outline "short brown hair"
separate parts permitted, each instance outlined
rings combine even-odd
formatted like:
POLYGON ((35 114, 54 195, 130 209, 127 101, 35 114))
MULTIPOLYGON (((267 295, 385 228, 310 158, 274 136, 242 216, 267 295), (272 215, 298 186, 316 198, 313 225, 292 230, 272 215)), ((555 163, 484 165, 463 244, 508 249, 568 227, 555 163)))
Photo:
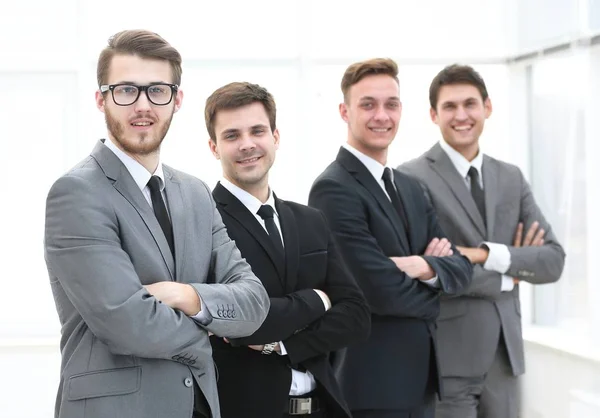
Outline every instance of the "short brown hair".
POLYGON ((471 85, 477 88, 483 101, 487 100, 489 96, 487 90, 485 83, 481 75, 470 66, 466 65, 453 64, 446 67, 437 74, 432 81, 429 91, 429 99, 431 108, 435 110, 436 109, 440 90, 444 85, 466 84, 471 85))
POLYGON ((376 58, 359 62, 350 65, 345 72, 341 82, 341 89, 344 96, 344 101, 347 102, 348 94, 349 89, 367 76, 374 75, 388 75, 393 78, 399 83, 398 74, 398 65, 392 59, 386 58, 376 58))
POLYGON ((104 48, 100 54, 97 66, 97 81, 99 86, 105 84, 107 79, 112 59, 115 55, 136 55, 143 58, 169 61, 172 69, 173 81, 174 84, 180 85, 181 81, 182 69, 181 65, 182 59, 178 51, 159 35, 155 33, 145 30, 125 30, 116 34, 109 38, 107 47, 104 48))
POLYGON ((235 109, 257 102, 262 104, 268 116, 272 133, 276 128, 276 106, 273 96, 264 88, 256 84, 252 84, 247 82, 232 82, 218 89, 211 94, 206 101, 205 110, 205 121, 208 133, 211 139, 216 142, 216 136, 214 123, 217 114, 220 110, 235 109))

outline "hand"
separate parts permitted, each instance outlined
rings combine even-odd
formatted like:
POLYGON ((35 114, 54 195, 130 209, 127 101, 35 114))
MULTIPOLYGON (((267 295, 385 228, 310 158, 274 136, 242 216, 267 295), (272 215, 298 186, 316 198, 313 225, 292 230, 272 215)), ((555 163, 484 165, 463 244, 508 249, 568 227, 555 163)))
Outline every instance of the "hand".
MULTIPOLYGON (((542 246, 544 243, 544 239, 543 239, 545 232, 543 228, 539 228, 539 222, 535 221, 531 225, 524 238, 522 238, 523 230, 523 222, 518 223, 517 228, 514 239, 513 246, 518 248, 528 246, 542 246)), ((516 286, 520 281, 518 278, 513 278, 513 282, 516 286)))
POLYGON ((326 307, 325 305, 326 310, 325 308, 326 311, 330 309, 332 305, 330 300, 327 294, 323 291, 319 289, 312 289, 324 300, 326 307))
POLYGON ((406 257, 391 257, 391 259, 396 265, 399 269, 405 273, 410 277, 414 279, 423 280, 429 280, 435 276, 435 272, 427 262, 422 257, 418 256, 408 256, 406 257))
POLYGON ((456 247, 460 253, 468 258, 472 264, 484 264, 487 260, 489 252, 486 248, 476 248, 470 247, 456 246, 456 247))
POLYGON ((518 224, 514 239, 513 245, 514 247, 537 246, 542 246, 544 243, 544 239, 543 239, 545 232, 543 228, 539 228, 539 222, 535 221, 530 227, 524 239, 522 239, 523 227, 523 223, 521 222, 518 224))
MULTIPOLYGON (((264 348, 264 345, 249 345, 248 348, 249 348, 256 351, 262 352, 264 348)), ((279 353, 281 352, 281 349, 279 344, 278 342, 273 350, 273 351, 279 353)))
POLYGON ((429 256, 434 256, 439 257, 450 256, 454 254, 451 248, 451 243, 445 238, 440 239, 438 238, 433 238, 425 250, 424 255, 429 256))
POLYGON ((157 299, 171 308, 183 311, 186 315, 191 316, 197 315, 201 309, 200 299, 194 288, 190 285, 176 282, 167 281, 163 281, 144 286, 149 293, 157 299))

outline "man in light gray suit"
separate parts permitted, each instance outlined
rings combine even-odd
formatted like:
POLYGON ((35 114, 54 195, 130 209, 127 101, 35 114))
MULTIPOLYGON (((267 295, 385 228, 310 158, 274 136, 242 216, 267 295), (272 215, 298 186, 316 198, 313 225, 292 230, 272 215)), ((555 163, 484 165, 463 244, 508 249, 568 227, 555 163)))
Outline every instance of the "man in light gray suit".
POLYGON ((518 392, 517 377, 525 371, 518 283, 523 280, 533 284, 551 283, 558 280, 563 270, 565 253, 537 205, 527 182, 517 167, 482 154, 479 147, 479 138, 492 107, 484 81, 478 73, 469 66, 453 65, 443 69, 432 81, 429 94, 431 119, 439 126, 443 139, 420 157, 397 168, 418 178, 435 207, 441 226, 450 240, 474 265, 473 283, 462 296, 442 299, 440 315, 438 319, 438 334, 444 394, 436 409, 436 418, 514 418, 518 416, 518 392), (523 238, 524 225, 527 232, 523 238))
POLYGON ((45 256, 62 332, 61 344, 62 362, 55 416, 62 418, 161 418, 220 417, 209 333, 231 338, 248 336, 259 328, 269 309, 268 295, 227 234, 208 188, 202 181, 162 164, 159 149, 174 114, 181 107, 181 56, 162 37, 150 32, 138 30, 120 32, 111 38, 99 57, 97 106, 105 115, 109 137, 97 143, 91 155, 54 183, 47 198, 45 240, 45 256))

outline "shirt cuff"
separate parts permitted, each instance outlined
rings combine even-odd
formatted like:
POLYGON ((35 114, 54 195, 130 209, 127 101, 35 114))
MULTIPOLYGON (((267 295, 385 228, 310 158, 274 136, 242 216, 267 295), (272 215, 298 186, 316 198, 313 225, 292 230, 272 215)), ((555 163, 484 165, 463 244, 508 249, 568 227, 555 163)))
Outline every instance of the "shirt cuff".
POLYGON ((284 356, 282 355, 287 355, 287 352, 284 345, 282 341, 279 342, 280 352, 277 354, 284 356))
POLYGON ((422 282, 432 287, 436 287, 440 286, 438 284, 439 279, 437 275, 436 274, 433 278, 426 280, 422 280, 422 282))
POLYGON ((206 305, 203 301, 201 296, 199 295, 201 310, 195 315, 194 315, 190 317, 199 323, 204 326, 208 325, 212 322, 213 318, 208 309, 206 305))
POLYGON ((489 251, 488 257, 486 261, 483 266, 487 271, 494 271, 503 274, 507 272, 510 266, 511 262, 511 256, 507 246, 503 244, 494 243, 490 242, 485 242, 479 246, 483 246, 487 247, 489 251))
POLYGON ((504 275, 502 275, 501 290, 503 292, 508 292, 513 290, 514 288, 514 282, 512 277, 504 275))
POLYGON ((324 305, 325 309, 325 311, 328 311, 331 307, 331 305, 329 301, 322 296, 320 292, 317 292, 315 291, 322 301, 324 305))

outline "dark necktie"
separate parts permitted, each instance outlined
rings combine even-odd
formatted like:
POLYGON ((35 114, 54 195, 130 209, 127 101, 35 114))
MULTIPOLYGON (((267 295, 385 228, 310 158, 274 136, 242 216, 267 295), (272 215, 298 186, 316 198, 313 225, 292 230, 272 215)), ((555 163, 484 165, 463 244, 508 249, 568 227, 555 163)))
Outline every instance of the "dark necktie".
POLYGON ((150 190, 151 199, 154 212, 164 234, 173 255, 174 255, 174 243, 172 227, 166 207, 160 189, 160 178, 157 176, 152 176, 148 183, 148 186, 150 190))
POLYGON ((471 166, 468 172, 470 179, 471 193, 474 201, 478 209, 485 224, 486 224, 486 215, 484 192, 480 185, 479 176, 478 170, 475 167, 471 166))
POLYGON ((393 205, 400 218, 403 223, 405 230, 409 229, 408 228, 408 224, 406 216, 400 199, 396 189, 393 184, 392 176, 392 172, 390 168, 386 167, 383 173, 382 178, 384 182, 385 189, 390 198, 393 205))
POLYGON ((283 257, 284 255, 284 250, 280 233, 274 221, 274 209, 269 205, 262 205, 257 213, 264 221, 269 236, 275 247, 279 253, 283 257))

